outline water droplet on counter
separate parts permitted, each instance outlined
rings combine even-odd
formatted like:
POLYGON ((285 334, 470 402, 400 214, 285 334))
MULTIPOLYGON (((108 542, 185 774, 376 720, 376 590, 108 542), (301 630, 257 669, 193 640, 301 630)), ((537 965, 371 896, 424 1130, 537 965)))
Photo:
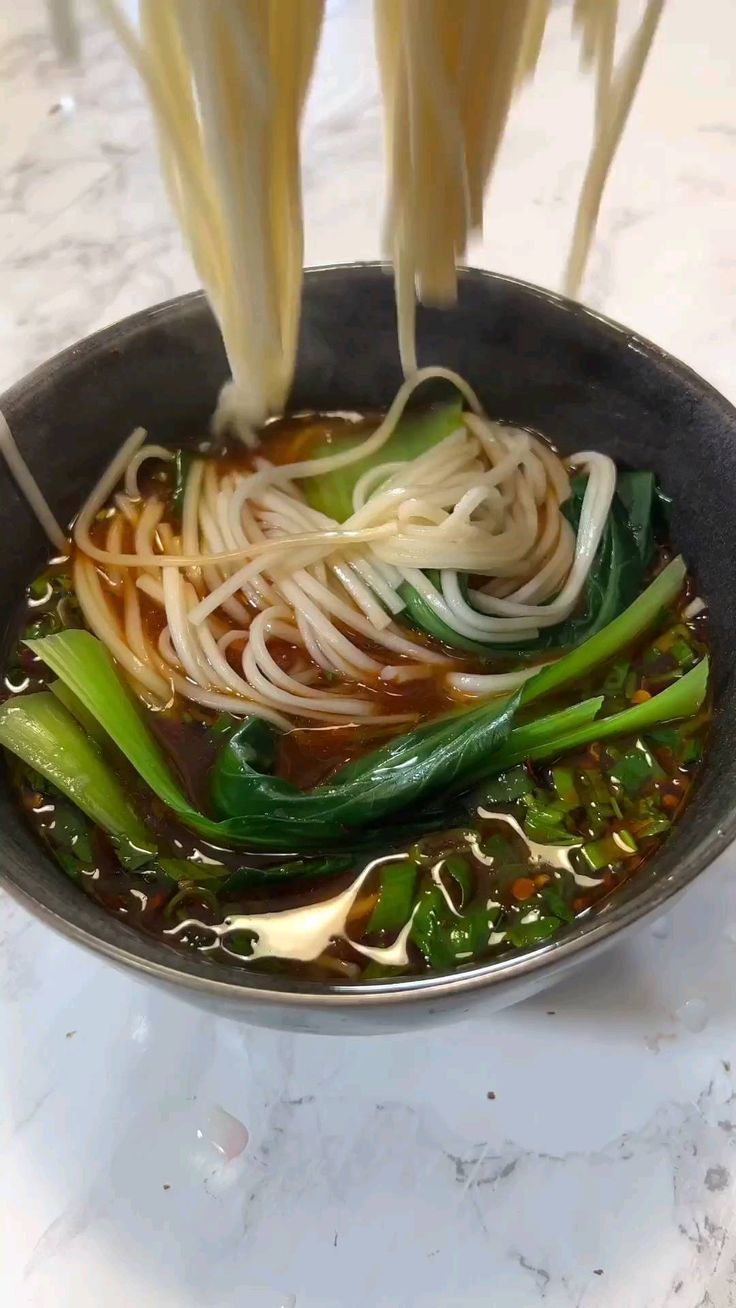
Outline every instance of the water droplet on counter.
POLYGON ((709 1016, 708 1005, 702 997, 693 997, 686 1000, 675 1012, 675 1016, 691 1033, 698 1033, 704 1030, 707 1024, 709 1016))
POLYGON ((63 117, 70 117, 76 112, 76 102, 74 96, 67 94, 62 94, 57 101, 52 104, 49 110, 49 115, 59 115, 63 117))
POLYGON ((130 1035, 132 1040, 140 1044, 147 1045, 150 1033, 150 1024, 148 1018, 142 1014, 137 1014, 132 1018, 130 1035))
POLYGON ((724 934, 731 943, 736 944, 736 923, 732 923, 724 928, 724 934))
POLYGON ((204 1129, 197 1132, 198 1137, 206 1141, 226 1161, 231 1161, 242 1154, 249 1142, 249 1133, 244 1123, 217 1105, 210 1112, 204 1129))
POLYGON ((296 1308, 297 1302, 296 1296, 293 1294, 287 1294, 282 1300, 278 1308, 296 1308))
POLYGON ((670 937, 672 929, 671 916, 665 915, 656 920, 651 929, 651 934, 657 939, 663 940, 670 937))

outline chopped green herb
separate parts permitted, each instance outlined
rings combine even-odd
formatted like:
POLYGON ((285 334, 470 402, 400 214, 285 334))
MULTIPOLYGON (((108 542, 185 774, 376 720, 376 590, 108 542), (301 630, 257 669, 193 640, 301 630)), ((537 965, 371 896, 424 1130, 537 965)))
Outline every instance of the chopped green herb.
POLYGON ((368 922, 368 933, 397 931, 404 927, 410 916, 414 900, 418 869, 417 865, 408 859, 387 863, 381 867, 381 873, 379 899, 368 922))
POLYGON ((541 890, 540 898, 544 906, 550 913, 564 922, 568 923, 573 921, 575 916, 574 910, 564 897, 559 887, 553 884, 545 887, 541 890))
POLYGON ((609 670, 604 679, 602 686, 602 692, 606 698, 610 698, 620 696, 623 694, 626 681, 631 666, 629 660, 623 660, 614 664, 609 670))
POLYGON ((574 774, 572 770, 558 765, 552 769, 551 774, 552 784, 558 798, 565 808, 572 809, 580 807, 581 801, 574 774))
POLYGON ((544 942, 560 930, 562 924, 560 919, 555 916, 541 916, 532 921, 526 922, 519 920, 508 927, 508 937, 511 943, 517 948, 528 948, 544 942))
POLYGON ((485 795, 486 802, 499 804, 512 802, 531 792, 533 788, 533 784, 525 768, 520 765, 505 772, 501 773, 487 784, 485 795))
POLYGON ((635 748, 622 756, 611 770, 610 777, 629 796, 636 797, 653 781, 658 770, 655 761, 649 753, 643 749, 635 748))
POLYGON ((581 848, 580 853, 588 869, 595 872, 600 871, 610 866, 614 865, 638 852, 636 843, 632 835, 628 831, 619 830, 601 839, 586 844, 581 848))

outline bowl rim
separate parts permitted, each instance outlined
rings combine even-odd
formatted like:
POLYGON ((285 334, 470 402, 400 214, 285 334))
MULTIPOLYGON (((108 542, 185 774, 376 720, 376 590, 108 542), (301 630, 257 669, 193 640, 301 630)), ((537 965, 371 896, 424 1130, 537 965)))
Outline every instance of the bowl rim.
MULTIPOLYGON (((372 1007, 442 999, 533 977, 551 963, 572 962, 580 954, 610 941, 628 926, 661 912, 664 905, 691 884, 736 838, 736 805, 721 825, 712 829, 669 875, 651 883, 629 901, 617 904, 603 918, 577 919, 575 933, 522 954, 471 965, 454 972, 354 983, 323 983, 259 973, 181 953, 100 910, 102 915, 99 934, 76 920, 70 895, 70 914, 62 914, 27 889, 8 866, 0 843, 0 886, 32 914, 63 935, 115 964, 201 994, 243 1005, 250 1003, 318 1009, 372 1007)), ((159 317, 180 317, 199 310, 206 299, 203 291, 195 290, 139 310, 65 348, 21 378, 0 396, 0 412, 16 406, 41 382, 47 385, 67 365, 115 344, 119 348, 159 317)), ((694 370, 645 337, 601 313, 557 293, 524 280, 487 270, 464 266, 458 269, 460 282, 478 280, 514 286, 585 321, 591 320, 625 339, 626 345, 665 367, 674 378, 698 390, 736 429, 736 407, 694 370)), ((311 283, 336 272, 344 277, 391 273, 390 265, 381 261, 358 261, 345 264, 329 264, 305 269, 305 282, 311 283)), ((39 843, 39 858, 45 857, 39 843)))

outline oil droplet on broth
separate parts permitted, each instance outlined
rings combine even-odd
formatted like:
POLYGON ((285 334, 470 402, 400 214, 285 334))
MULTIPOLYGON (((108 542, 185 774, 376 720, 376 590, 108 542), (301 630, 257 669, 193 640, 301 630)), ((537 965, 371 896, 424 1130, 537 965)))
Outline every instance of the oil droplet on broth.
POLYGON ((709 1016, 708 1005, 702 997, 693 997, 686 1000, 675 1012, 675 1016, 687 1030, 693 1033, 698 1033, 704 1030, 708 1022, 709 1016))

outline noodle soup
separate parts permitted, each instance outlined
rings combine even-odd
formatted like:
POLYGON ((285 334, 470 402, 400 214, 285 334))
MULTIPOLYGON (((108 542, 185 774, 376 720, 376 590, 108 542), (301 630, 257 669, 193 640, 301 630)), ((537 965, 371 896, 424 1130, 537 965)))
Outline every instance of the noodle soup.
POLYGON ((349 981, 460 968, 490 957, 542 947, 638 871, 659 847, 687 803, 708 738, 707 617, 679 559, 669 558, 666 500, 648 473, 627 473, 593 450, 563 461, 541 437, 490 422, 462 383, 463 401, 405 414, 406 386, 388 415, 305 415, 268 424, 253 450, 214 447, 192 452, 129 441, 75 523, 70 551, 31 584, 0 716, 0 733, 22 809, 67 876, 111 912, 178 949, 205 951, 237 966, 349 981))

